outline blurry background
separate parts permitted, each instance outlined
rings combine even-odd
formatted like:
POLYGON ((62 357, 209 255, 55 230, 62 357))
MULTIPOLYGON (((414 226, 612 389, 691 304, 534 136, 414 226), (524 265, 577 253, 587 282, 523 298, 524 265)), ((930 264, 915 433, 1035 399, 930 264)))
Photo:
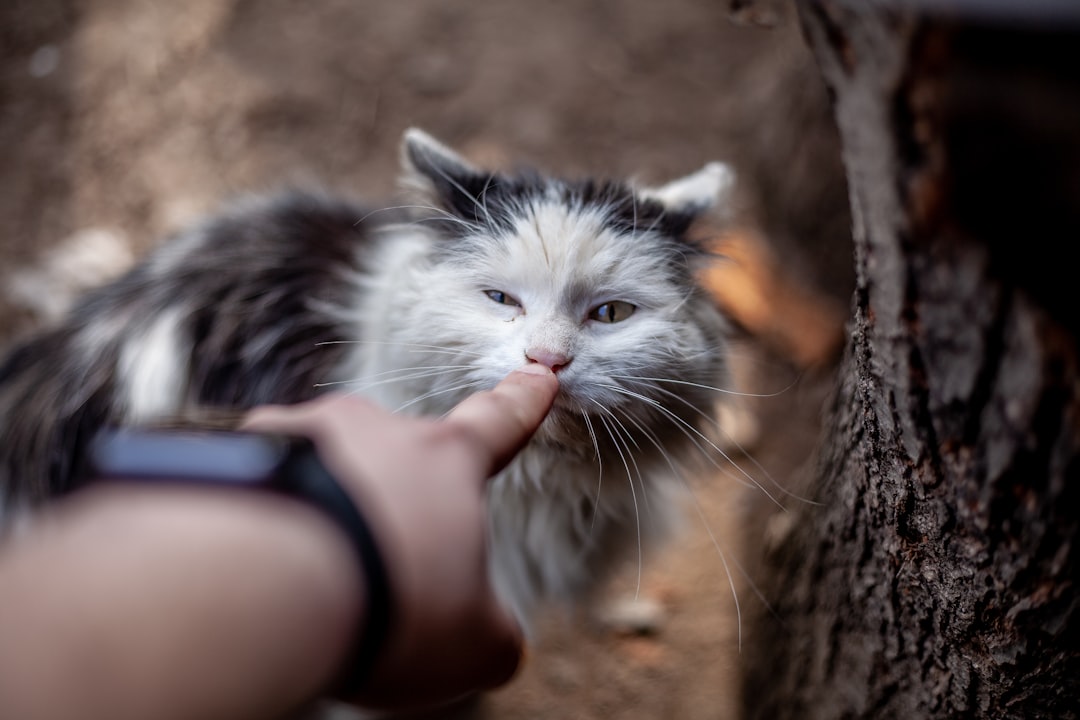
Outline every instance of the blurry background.
MULTIPOLYGON (((405 127, 420 126, 481 164, 508 167, 525 163, 563 175, 627 176, 659 183, 717 159, 733 163, 740 181, 732 255, 742 260, 711 279, 720 302, 731 306, 756 339, 737 367, 744 390, 778 395, 745 402, 762 430, 744 467, 792 483, 810 454, 853 283, 845 186, 826 95, 793 13, 783 2, 751 3, 734 14, 727 0, 466 0, 307 0, 189 0, 179 3, 127 0, 2 0, 0 18, 0 347, 61 313, 76 289, 116 274, 165 235, 241 193, 311 184, 377 201, 390 200, 395 189, 398 141, 405 127)), ((694 511, 685 536, 663 557, 650 558, 644 591, 661 602, 668 616, 656 634, 643 636, 590 629, 553 617, 515 684, 491 697, 485 708, 492 718, 735 718, 739 656, 734 607, 722 561, 694 511)), ((697 489, 704 515, 730 560, 741 546, 747 564, 766 539, 767 522, 732 495, 739 487, 726 478, 705 478, 697 489)), ((749 615, 762 608, 733 565, 741 589, 743 643, 754 642, 749 615)))

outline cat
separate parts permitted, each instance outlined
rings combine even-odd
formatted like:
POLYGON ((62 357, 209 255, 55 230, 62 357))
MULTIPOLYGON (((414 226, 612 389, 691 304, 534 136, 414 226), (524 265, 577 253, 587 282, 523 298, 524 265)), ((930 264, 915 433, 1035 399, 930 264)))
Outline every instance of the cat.
POLYGON ((141 424, 213 407, 240 410, 264 403, 297 403, 327 391, 359 392, 392 410, 441 416, 469 393, 488 388, 524 362, 542 362, 557 372, 561 388, 553 410, 535 437, 490 486, 491 571, 497 594, 525 627, 544 604, 578 604, 594 594, 620 562, 640 557, 678 518, 681 461, 709 448, 705 435, 725 373, 730 324, 698 281, 698 268, 711 259, 707 247, 690 233, 695 220, 727 197, 734 175, 720 162, 656 188, 636 188, 627 182, 557 179, 529 169, 514 174, 482 170, 422 130, 407 129, 400 144, 406 205, 374 209, 317 193, 291 192, 247 199, 164 242, 124 276, 85 295, 60 323, 19 344, 0 363, 0 527, 74 487, 81 449, 96 430, 109 423, 141 424))

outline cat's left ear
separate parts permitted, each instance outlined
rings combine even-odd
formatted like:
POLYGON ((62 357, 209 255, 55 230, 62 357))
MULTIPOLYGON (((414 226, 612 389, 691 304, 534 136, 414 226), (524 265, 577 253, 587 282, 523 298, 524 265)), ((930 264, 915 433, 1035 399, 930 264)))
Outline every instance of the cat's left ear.
POLYGON ((402 186, 418 195, 418 200, 444 209, 462 217, 475 217, 478 209, 482 207, 481 195, 491 183, 492 175, 475 167, 454 151, 425 132, 416 128, 410 128, 404 134, 401 147, 402 186))
POLYGON ((655 188, 645 188, 638 191, 639 196, 660 202, 668 211, 682 213, 698 213, 718 206, 723 212, 730 208, 731 198, 735 184, 735 174, 729 165, 719 162, 711 162, 698 171, 655 188))

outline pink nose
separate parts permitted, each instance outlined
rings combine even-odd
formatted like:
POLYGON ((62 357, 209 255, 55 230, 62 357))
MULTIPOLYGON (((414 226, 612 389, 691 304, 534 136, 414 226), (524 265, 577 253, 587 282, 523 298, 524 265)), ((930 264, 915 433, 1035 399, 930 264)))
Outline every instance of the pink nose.
POLYGON ((527 350, 525 354, 528 361, 543 364, 553 371, 557 373, 571 362, 572 358, 564 353, 540 348, 527 350))

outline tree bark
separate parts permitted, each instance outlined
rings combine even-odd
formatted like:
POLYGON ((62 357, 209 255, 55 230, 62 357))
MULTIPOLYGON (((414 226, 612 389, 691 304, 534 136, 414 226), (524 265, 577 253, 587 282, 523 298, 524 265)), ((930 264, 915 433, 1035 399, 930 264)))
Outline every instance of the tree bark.
POLYGON ((1073 22, 1053 26, 1032 18, 918 13, 885 3, 800 0, 800 20, 831 94, 843 145, 852 208, 857 282, 848 342, 815 473, 817 505, 794 510, 789 532, 763 559, 761 586, 774 612, 759 618, 745 652, 748 718, 906 717, 1073 718, 1080 708, 1080 617, 1076 539, 1080 506, 1080 300, 1071 252, 1080 236, 1080 26, 1073 22))

